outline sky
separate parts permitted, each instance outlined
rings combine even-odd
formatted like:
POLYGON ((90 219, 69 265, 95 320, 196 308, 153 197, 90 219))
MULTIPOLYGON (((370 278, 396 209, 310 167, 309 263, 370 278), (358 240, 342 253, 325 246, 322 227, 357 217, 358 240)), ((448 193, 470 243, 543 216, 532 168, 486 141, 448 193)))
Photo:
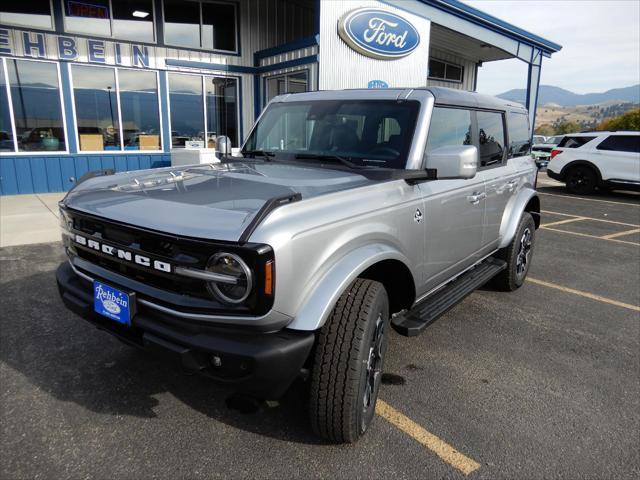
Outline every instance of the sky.
MULTIPOLYGON (((576 93, 602 92, 613 88, 624 87, 640 83, 640 0, 634 0, 508 0, 462 0, 467 4, 485 12, 561 45, 563 50, 543 60, 541 84, 561 87, 576 93)), ((486 63, 479 69, 478 92, 490 94, 498 94, 514 88, 526 88, 527 68, 525 63, 516 59, 486 63)))

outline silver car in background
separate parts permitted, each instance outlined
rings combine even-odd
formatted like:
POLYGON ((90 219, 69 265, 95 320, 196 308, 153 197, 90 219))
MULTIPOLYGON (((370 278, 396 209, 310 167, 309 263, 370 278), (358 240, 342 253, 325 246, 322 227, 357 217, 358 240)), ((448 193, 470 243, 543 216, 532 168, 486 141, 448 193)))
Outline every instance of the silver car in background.
POLYGON ((353 442, 365 432, 373 419, 390 328, 406 336, 416 335, 479 286, 491 280, 497 289, 514 290, 523 284, 530 265, 541 206, 535 190, 537 170, 530 154, 530 131, 527 112, 522 106, 486 96, 441 87, 311 92, 276 97, 263 112, 243 145, 241 158, 228 155, 228 143, 220 139, 222 163, 98 176, 79 183, 61 203, 63 240, 69 259, 56 272, 60 293, 67 307, 101 328, 131 344, 174 352, 187 369, 203 373, 240 391, 265 398, 280 397, 297 377, 306 378, 310 421, 316 434, 335 442, 353 442))

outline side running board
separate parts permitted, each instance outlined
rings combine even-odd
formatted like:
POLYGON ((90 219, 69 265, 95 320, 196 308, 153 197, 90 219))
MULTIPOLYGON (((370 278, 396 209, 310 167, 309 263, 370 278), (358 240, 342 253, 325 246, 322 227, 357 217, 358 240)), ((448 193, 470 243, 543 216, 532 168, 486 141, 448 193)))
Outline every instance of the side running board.
POLYGON ((416 336, 437 319, 475 290, 487 282, 507 266, 505 261, 490 257, 483 262, 458 277, 416 305, 409 311, 394 317, 391 321, 392 327, 400 334, 406 336, 416 336))

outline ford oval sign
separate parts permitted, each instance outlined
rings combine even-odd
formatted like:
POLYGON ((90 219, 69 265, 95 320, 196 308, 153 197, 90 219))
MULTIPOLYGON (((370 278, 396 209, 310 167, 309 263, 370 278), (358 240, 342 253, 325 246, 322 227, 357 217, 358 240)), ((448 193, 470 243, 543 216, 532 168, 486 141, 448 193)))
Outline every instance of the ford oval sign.
POLYGON ((418 45, 420 41, 419 33, 412 24, 398 15, 384 10, 365 8, 349 12, 342 17, 338 24, 338 32, 341 38, 354 50, 364 55, 374 58, 388 60, 401 58, 411 53, 418 45))

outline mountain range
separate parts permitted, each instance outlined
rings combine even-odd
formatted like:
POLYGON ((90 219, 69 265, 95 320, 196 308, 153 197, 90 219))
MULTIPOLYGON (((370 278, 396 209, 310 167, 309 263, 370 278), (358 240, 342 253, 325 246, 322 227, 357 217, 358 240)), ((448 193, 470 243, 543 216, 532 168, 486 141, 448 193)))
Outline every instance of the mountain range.
MULTIPOLYGON (((571 107, 579 105, 592 105, 610 102, 621 102, 640 103, 640 84, 632 86, 612 89, 601 93, 596 93, 578 94, 559 87, 548 85, 541 85, 539 89, 538 101, 538 105, 555 104, 566 107, 571 107)), ((498 95, 498 97, 524 104, 526 96, 526 89, 513 89, 498 95)))

